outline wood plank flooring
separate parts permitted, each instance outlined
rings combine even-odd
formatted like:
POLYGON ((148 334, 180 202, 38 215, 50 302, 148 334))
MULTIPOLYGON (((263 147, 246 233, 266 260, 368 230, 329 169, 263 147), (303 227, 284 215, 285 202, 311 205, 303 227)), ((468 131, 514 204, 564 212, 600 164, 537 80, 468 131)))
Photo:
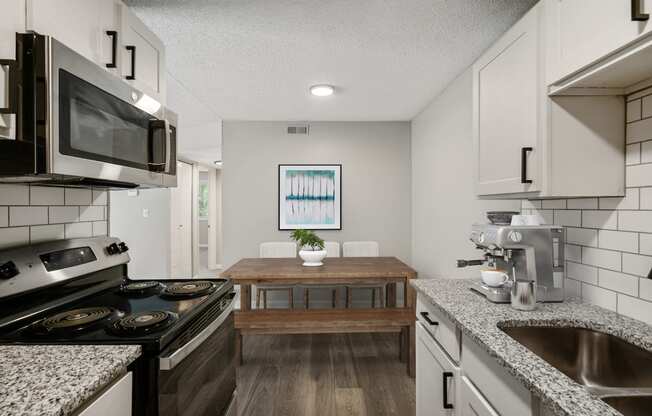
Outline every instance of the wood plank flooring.
POLYGON ((405 364, 398 359, 398 342, 396 334, 378 334, 356 333, 352 334, 285 335, 248 335, 244 343, 244 364, 238 368, 238 416, 381 416, 415 416, 415 381, 407 376, 405 364))

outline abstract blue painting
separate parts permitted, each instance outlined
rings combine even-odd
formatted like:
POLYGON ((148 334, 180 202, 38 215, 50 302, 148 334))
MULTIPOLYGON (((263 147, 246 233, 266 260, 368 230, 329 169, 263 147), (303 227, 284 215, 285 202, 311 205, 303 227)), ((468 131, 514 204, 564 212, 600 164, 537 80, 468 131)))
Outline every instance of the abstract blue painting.
POLYGON ((306 229, 341 229, 341 165, 279 165, 279 230, 306 229))

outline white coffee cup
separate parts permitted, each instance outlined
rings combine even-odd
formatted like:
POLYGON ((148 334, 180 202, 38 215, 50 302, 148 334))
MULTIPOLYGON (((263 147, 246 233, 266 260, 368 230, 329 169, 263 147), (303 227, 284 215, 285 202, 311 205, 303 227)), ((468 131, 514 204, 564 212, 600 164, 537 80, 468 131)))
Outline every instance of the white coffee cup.
POLYGON ((481 275, 482 281, 487 285, 491 287, 497 287, 501 286, 506 283, 509 279, 509 275, 503 271, 497 270, 482 270, 481 275))

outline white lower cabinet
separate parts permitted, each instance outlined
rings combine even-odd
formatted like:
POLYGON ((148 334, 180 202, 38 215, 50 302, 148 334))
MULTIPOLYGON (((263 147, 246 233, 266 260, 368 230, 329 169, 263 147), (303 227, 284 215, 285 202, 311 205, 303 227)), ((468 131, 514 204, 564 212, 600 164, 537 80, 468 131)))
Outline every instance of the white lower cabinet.
POLYGON ((461 381, 459 403, 459 409, 458 416, 500 416, 491 405, 482 395, 467 377, 462 376, 461 381))
POLYGON ((460 370, 423 326, 422 322, 416 322, 416 416, 458 416, 458 394, 460 370))
POLYGON ((132 416, 132 387, 133 383, 131 371, 117 381, 113 383, 110 387, 78 414, 80 416, 132 416))

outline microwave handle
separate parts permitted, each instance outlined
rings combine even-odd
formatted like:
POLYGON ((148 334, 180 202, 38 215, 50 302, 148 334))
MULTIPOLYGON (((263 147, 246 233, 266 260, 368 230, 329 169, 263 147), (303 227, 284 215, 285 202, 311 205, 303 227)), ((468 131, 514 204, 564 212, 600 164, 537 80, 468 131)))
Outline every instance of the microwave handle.
POLYGON ((148 161, 148 166, 164 166, 163 172, 168 172, 170 168, 170 156, 171 152, 170 145, 171 147, 170 126, 168 120, 152 120, 149 125, 150 131, 150 140, 153 140, 154 135, 153 130, 163 129, 165 136, 165 154, 165 162, 160 162, 148 161))
POLYGON ((218 330, 230 315, 234 308, 235 296, 233 296, 228 305, 220 315, 204 329, 192 339, 180 348, 171 354, 171 355, 159 358, 159 368, 164 371, 168 370, 172 370, 196 349, 214 333, 218 330))
POLYGON ((16 114, 17 107, 16 96, 17 91, 16 84, 16 80, 17 62, 14 60, 0 59, 0 67, 7 67, 7 73, 5 85, 5 99, 6 107, 0 107, 0 114, 16 114))

